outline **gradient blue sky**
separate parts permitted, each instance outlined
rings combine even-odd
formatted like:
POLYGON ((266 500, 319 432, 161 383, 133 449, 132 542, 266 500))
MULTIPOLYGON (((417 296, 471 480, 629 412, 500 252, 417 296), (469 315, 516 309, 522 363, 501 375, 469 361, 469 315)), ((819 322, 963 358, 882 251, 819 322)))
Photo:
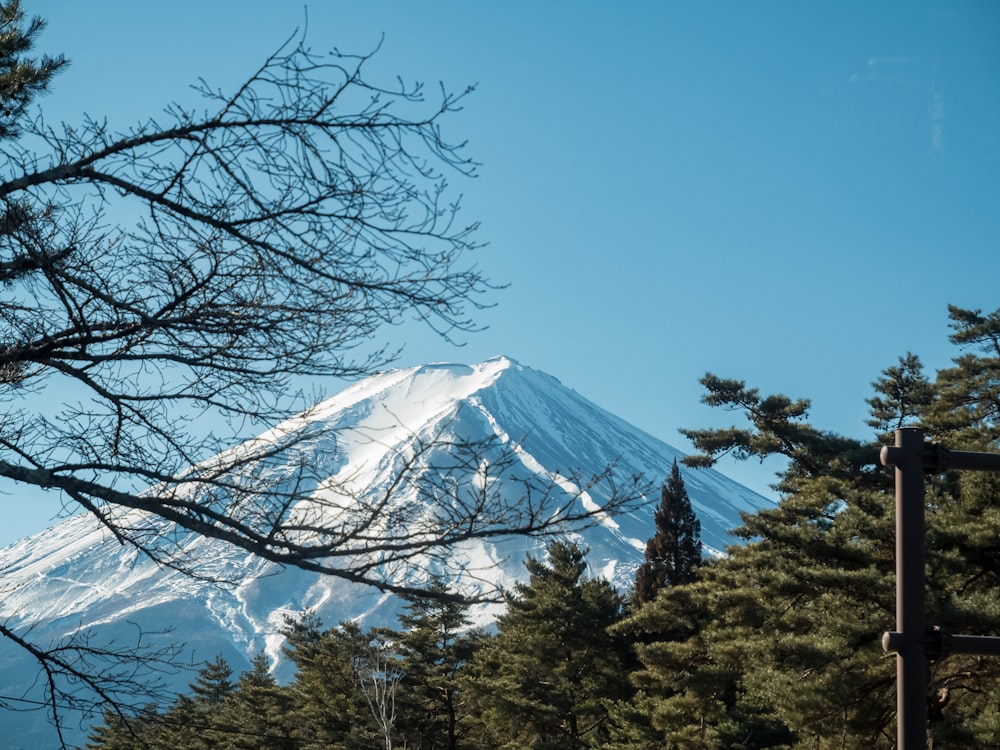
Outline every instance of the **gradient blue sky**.
MULTIPOLYGON (((811 398, 816 425, 863 437, 870 382, 907 350, 918 353, 930 370, 945 366, 957 352, 947 341, 947 303, 993 311, 1000 303, 1000 3, 967 1, 729 2, 373 2, 335 0, 308 5, 308 39, 315 50, 370 51, 385 37, 370 73, 479 89, 446 127, 446 136, 469 140, 469 154, 483 163, 478 178, 454 183, 465 195, 465 216, 482 222, 480 265, 495 281, 510 284, 477 319, 488 328, 457 348, 413 327, 387 329, 387 340, 406 345, 400 365, 434 361, 477 361, 501 353, 551 374, 602 406, 683 450, 689 447, 677 428, 728 424, 732 418, 701 405, 698 378, 707 371, 747 380, 764 391, 811 398)), ((39 49, 65 53, 73 62, 43 102, 48 118, 76 122, 85 112, 121 127, 159 111, 171 99, 191 100, 188 85, 198 77, 230 89, 306 20, 303 3, 205 0, 171 2, 24 0, 25 10, 49 19, 39 49)), ((46 526, 59 507, 6 495, 0 544, 46 526)), ((723 465, 724 472, 766 494, 776 466, 723 465)))

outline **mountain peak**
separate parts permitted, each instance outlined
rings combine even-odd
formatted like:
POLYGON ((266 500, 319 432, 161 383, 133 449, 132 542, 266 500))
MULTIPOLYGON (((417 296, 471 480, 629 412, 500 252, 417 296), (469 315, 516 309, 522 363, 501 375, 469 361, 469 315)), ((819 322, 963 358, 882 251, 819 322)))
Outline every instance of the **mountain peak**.
MULTIPOLYGON (((474 365, 442 363, 386 371, 356 383, 275 430, 308 429, 321 438, 314 455, 297 457, 329 480, 319 482, 364 497, 394 497, 413 506, 415 518, 428 497, 396 483, 400 464, 420 444, 443 452, 468 440, 489 439, 509 447, 516 464, 507 475, 490 476, 494 490, 515 500, 525 494, 525 478, 588 508, 604 508, 610 487, 589 482, 613 463, 622 478, 642 473, 657 486, 681 452, 607 412, 543 372, 523 366, 510 357, 498 356, 474 365)), ((236 670, 248 669, 251 656, 263 649, 275 663, 280 663, 283 616, 311 608, 329 625, 345 620, 391 624, 401 603, 392 596, 340 579, 268 563, 217 541, 194 538, 189 546, 205 566, 204 573, 238 581, 224 589, 158 566, 118 543, 86 514, 64 520, 46 531, 0 550, 6 594, 0 604, 0 620, 48 643, 85 630, 94 641, 125 640, 139 627, 149 635, 173 624, 175 632, 166 637, 183 642, 196 661, 223 654, 236 670)), ((652 516, 657 494, 644 509, 605 520, 572 535, 588 549, 591 569, 621 587, 628 586, 654 528, 652 516)), ((683 471, 691 502, 702 523, 702 543, 713 553, 733 542, 727 531, 741 523, 740 513, 770 506, 771 502, 712 470, 683 471)), ((524 556, 543 553, 542 540, 498 537, 471 541, 454 548, 443 571, 462 571, 486 583, 507 586, 524 577, 524 556)), ((9 643, 0 643, 0 696, 32 683, 35 665, 9 643)), ((6 734, 36 747, 52 744, 41 735, 29 741, 25 732, 43 732, 45 724, 18 724, 26 715, 5 715, 6 734)), ((455 476, 458 487, 475 488, 483 479, 472 466, 469 477, 455 476)), ((497 611, 484 607, 471 613, 481 624, 489 621, 497 611)))

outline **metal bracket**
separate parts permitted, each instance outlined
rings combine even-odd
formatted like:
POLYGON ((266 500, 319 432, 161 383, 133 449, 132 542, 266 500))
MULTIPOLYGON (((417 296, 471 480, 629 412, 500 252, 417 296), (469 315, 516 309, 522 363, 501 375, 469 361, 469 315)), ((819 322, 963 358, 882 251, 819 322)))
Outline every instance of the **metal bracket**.
MULTIPOLYGON (((938 625, 926 630, 925 635, 919 642, 923 647, 926 658, 933 661, 943 658, 954 652, 953 645, 954 637, 946 633, 938 625)), ((895 631, 885 631, 882 637, 882 648, 888 654, 899 654, 906 646, 907 642, 902 633, 895 631)), ((1000 638, 996 639, 1000 645, 1000 638)))

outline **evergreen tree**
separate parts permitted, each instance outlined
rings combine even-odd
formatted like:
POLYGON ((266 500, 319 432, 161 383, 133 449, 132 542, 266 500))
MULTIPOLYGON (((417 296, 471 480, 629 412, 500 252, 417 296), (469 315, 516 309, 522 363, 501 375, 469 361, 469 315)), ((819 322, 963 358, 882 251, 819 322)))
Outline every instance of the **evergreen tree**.
POLYGON ((749 426, 699 430, 681 429, 681 433, 691 440, 698 453, 685 457, 684 464, 694 467, 711 467, 721 455, 729 455, 739 460, 754 458, 761 460, 776 456, 784 458, 786 462, 775 489, 784 493, 794 493, 797 480, 823 476, 834 476, 851 480, 866 476, 876 478, 876 484, 882 480, 881 467, 876 471, 877 455, 873 459, 869 443, 815 428, 807 422, 810 401, 806 399, 793 399, 781 394, 762 397, 757 388, 748 388, 743 380, 725 379, 708 372, 700 381, 707 391, 701 400, 710 406, 743 413, 749 426))
POLYGON ((891 433, 895 430, 917 421, 933 401, 934 393, 932 385, 925 375, 919 357, 911 352, 899 358, 899 364, 883 371, 882 376, 872 384, 876 394, 867 400, 870 408, 871 417, 866 423, 880 433, 891 433))
POLYGON ((189 693, 180 695, 167 711, 160 713, 154 703, 134 717, 125 717, 106 710, 103 724, 94 728, 89 736, 88 750, 118 750, 124 748, 142 748, 146 750, 201 750, 229 747, 226 741, 232 727, 223 719, 223 708, 238 689, 231 679, 233 670, 221 655, 202 668, 189 686, 189 693))
MULTIPOLYGON (((881 490, 871 490, 874 468, 849 478, 860 445, 835 436, 823 445, 823 433, 800 420, 805 411, 783 422, 752 421, 768 411, 764 409, 751 417, 751 428, 744 432, 732 427, 714 447, 724 450, 724 438, 762 450, 769 440, 773 451, 792 459, 780 485, 787 492, 779 507, 749 516, 737 534, 747 543, 730 548, 726 557, 702 566, 696 582, 668 588, 636 614, 627 625, 643 633, 638 653, 645 668, 635 675, 636 684, 654 698, 651 720, 670 748, 786 747, 797 742, 810 747, 855 746, 891 737, 894 668, 881 652, 879 639, 892 609, 892 550, 891 495, 884 475, 881 490), (841 718, 832 722, 831 711, 841 718)), ((796 404, 786 397, 770 397, 747 403, 796 404)), ((869 448, 869 462, 876 461, 877 451, 869 448)))
POLYGON ((252 669, 245 672, 233 684, 229 665, 220 657, 207 664, 189 686, 189 692, 179 696, 170 709, 163 713, 158 712, 155 705, 147 706, 137 717, 127 718, 106 710, 103 723, 92 730, 87 750, 186 750, 212 748, 223 750, 293 750, 299 746, 291 737, 286 715, 292 703, 289 691, 280 687, 269 673, 267 658, 259 654, 253 659, 252 669))
MULTIPOLYGON (((968 348, 931 383, 921 375, 918 358, 908 355, 876 381, 870 425, 880 433, 874 441, 853 440, 818 429, 806 422, 808 402, 780 396, 763 397, 740 382, 705 376, 709 404, 744 410, 748 426, 689 432, 702 454, 693 461, 704 464, 727 452, 741 457, 779 455, 789 461, 777 484, 783 495, 778 507, 748 516, 738 534, 746 543, 729 549, 726 557, 703 565, 695 582, 667 588, 621 625, 644 634, 639 652, 643 667, 633 678, 652 702, 651 721, 669 747, 895 747, 895 664, 881 650, 880 637, 894 620, 894 491, 892 477, 877 461, 886 430, 915 419, 951 449, 997 450, 1000 382, 1000 315, 951 308, 954 343, 968 348)), ((1000 631, 1000 479, 992 474, 946 472, 927 478, 927 621, 947 632, 994 635, 1000 631)), ((1000 743, 1000 712, 994 699, 1000 692, 1000 665, 997 660, 952 654, 930 663, 928 702, 931 738, 940 747, 989 747, 1000 743)))
POLYGON ((396 634, 396 644, 402 659, 401 729, 407 747, 418 749, 456 750, 469 729, 468 706, 460 690, 461 672, 467 665, 476 647, 478 633, 468 633, 467 604, 447 598, 448 589, 445 583, 437 582, 429 590, 430 596, 407 597, 408 604, 398 618, 403 630, 396 634))
POLYGON ((37 16, 26 22, 19 0, 7 0, 0 3, 0 140, 15 137, 19 133, 18 122, 23 116, 26 109, 36 96, 46 90, 53 76, 67 64, 63 56, 52 57, 46 56, 36 59, 27 56, 46 22, 37 16))
POLYGON ((207 710, 215 709, 229 696, 233 693, 235 686, 232 680, 233 670, 221 654, 213 660, 207 663, 199 672, 195 680, 190 686, 193 701, 199 706, 207 710))
POLYGON ((950 341, 963 349, 963 353, 953 359, 953 366, 939 371, 935 385, 938 397, 929 421, 937 440, 962 443, 970 450, 994 450, 1000 438, 1000 310, 984 315, 981 311, 949 306, 950 326, 953 332, 949 337, 950 341))
POLYGON ((666 586, 692 582, 701 560, 700 523, 692 508, 676 459, 669 477, 662 487, 660 508, 654 514, 655 534, 648 540, 645 550, 645 562, 636 570, 635 595, 637 602, 641 604, 652 600, 660 589, 666 586))
POLYGON ((754 700, 741 686, 743 649, 757 637, 754 629, 733 621, 734 630, 725 633, 744 640, 726 644, 714 637, 716 629, 722 629, 716 618, 720 610, 731 616, 724 603, 716 611, 714 597, 719 592, 713 582, 716 560, 703 565, 697 582, 668 587, 654 600, 642 606, 615 629, 633 638, 642 666, 631 675, 636 695, 616 714, 611 747, 623 750, 662 748, 708 750, 718 748, 768 748, 785 746, 791 736, 787 729, 772 717, 767 705, 754 700))
POLYGON ((307 614, 297 621, 289 623, 285 630, 288 641, 286 653, 295 663, 298 672, 289 688, 291 703, 287 718, 296 746, 304 750, 374 750, 384 747, 384 739, 359 685, 358 661, 366 658, 371 639, 355 623, 341 623, 341 627, 323 630, 320 620, 313 615, 307 614))
POLYGON ((219 709, 217 724, 225 729, 225 737, 220 747, 230 750, 295 750, 298 746, 292 737, 287 715, 291 708, 291 692, 279 686, 269 670, 269 663, 264 653, 258 653, 252 661, 252 668, 241 674, 234 690, 219 709))
POLYGON ((154 727, 158 726, 159 718, 156 704, 150 704, 134 717, 125 717, 107 708, 103 714, 103 723, 92 728, 88 736, 89 741, 85 746, 86 750, 134 750, 138 748, 154 748, 154 727))
POLYGON ((584 578, 586 553, 573 543, 557 542, 549 547, 547 564, 530 556, 525 564, 530 575, 528 584, 517 584, 507 603, 507 611, 497 619, 497 636, 484 642, 473 659, 471 685, 485 734, 485 746, 512 750, 529 747, 545 750, 566 750, 598 746, 606 739, 609 703, 628 695, 623 645, 607 631, 620 618, 622 598, 605 580, 584 578))
POLYGON ((191 750, 211 750, 224 747, 228 728, 221 718, 221 710, 224 703, 234 692, 236 687, 232 679, 232 668, 220 654, 203 667, 189 686, 189 694, 180 695, 171 708, 163 715, 150 722, 150 736, 147 740, 152 747, 191 750))
POLYGON ((638 690, 630 698, 618 700, 609 705, 608 740, 600 746, 606 750, 662 750, 664 746, 662 733, 654 728, 650 719, 656 702, 643 691, 638 690))

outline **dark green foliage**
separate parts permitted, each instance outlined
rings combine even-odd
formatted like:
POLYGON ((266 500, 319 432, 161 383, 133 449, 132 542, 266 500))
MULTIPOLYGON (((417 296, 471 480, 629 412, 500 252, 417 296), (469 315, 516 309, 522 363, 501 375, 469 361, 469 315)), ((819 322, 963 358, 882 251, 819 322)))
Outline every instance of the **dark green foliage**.
POLYGON ((461 689, 461 673, 471 658, 478 643, 479 633, 468 632, 467 605, 434 595, 449 593, 443 583, 435 583, 426 597, 409 597, 409 603, 399 619, 402 630, 396 636, 396 645, 400 654, 403 676, 400 698, 400 733, 409 749, 431 748, 443 750, 457 750, 472 728, 468 705, 461 689))
POLYGON ((866 401, 870 405, 871 418, 866 422, 880 434, 891 433, 895 430, 905 426, 915 426, 933 401, 934 391, 931 383, 924 374, 921 362, 916 354, 908 353, 899 359, 899 364, 883 371, 881 378, 872 384, 877 394, 866 401))
POLYGON ((953 360, 954 365, 939 372, 936 384, 937 401, 929 419, 939 439, 962 442, 969 450, 989 450, 1000 438, 1000 310, 984 316, 979 310, 967 310, 949 305, 950 326, 953 332, 950 341, 968 350, 953 360))
POLYGON ((120 748, 147 748, 151 750, 173 750, 177 748, 202 750, 233 747, 227 741, 233 733, 240 731, 239 725, 226 722, 223 710, 238 689, 231 679, 233 670, 221 656, 203 666, 189 687, 190 693, 179 696, 172 706, 161 714, 153 704, 135 717, 124 717, 109 713, 105 713, 105 724, 95 729, 90 736, 91 741, 86 747, 92 750, 110 750, 120 748))
POLYGON ((8 0, 0 4, 0 139, 8 139, 18 134, 18 122, 29 105, 37 95, 44 92, 52 78, 66 63, 65 58, 44 56, 37 60, 28 56, 40 31, 44 28, 44 21, 36 16, 26 22, 19 0, 8 0))
POLYGON ((90 742, 85 746, 87 750, 133 750, 137 748, 154 748, 154 731, 158 724, 159 717, 156 706, 151 704, 135 717, 127 718, 115 713, 109 709, 104 712, 104 723, 95 727, 89 735, 90 742))
POLYGON ((609 704, 628 695, 623 645, 607 631, 620 618, 622 601, 618 593, 604 580, 585 578, 585 552, 574 544, 558 542, 548 548, 548 563, 529 557, 526 565, 531 578, 527 584, 519 584, 508 600, 508 609, 498 620, 496 637, 485 641, 476 653, 471 675, 471 685, 485 730, 486 746, 509 749, 529 747, 550 750, 597 747, 606 739, 609 704))
POLYGON ((298 747, 308 750, 325 750, 332 747, 341 750, 363 750, 382 747, 381 735, 370 707, 359 687, 359 668, 369 649, 371 637, 353 623, 342 623, 340 627, 324 630, 316 618, 309 616, 287 628, 288 644, 287 653, 298 669, 294 682, 290 685, 291 707, 286 717, 292 728, 292 735, 298 747))
POLYGON ((609 704, 608 740, 600 746, 610 750, 661 750, 664 746, 662 734, 653 727, 650 719, 656 702, 643 691, 638 691, 628 699, 619 700, 609 704))
POLYGON ((701 560, 700 523, 692 508, 676 459, 669 477, 662 487, 660 508, 654 513, 655 535, 648 540, 645 551, 645 561, 636 572, 635 593, 636 601, 641 604, 651 601, 660 589, 666 586, 692 582, 695 571, 701 560))
POLYGON ((208 663, 199 673, 196 679, 190 686, 193 700, 198 706, 210 710, 215 708, 223 702, 233 691, 235 687, 231 679, 233 670, 221 655, 214 660, 208 663))
POLYGON ((658 597, 621 624, 618 629, 631 634, 638 642, 637 648, 643 667, 631 676, 639 691, 631 703, 631 715, 623 713, 614 733, 618 737, 636 737, 641 744, 617 743, 615 748, 764 748, 785 746, 790 741, 790 731, 741 686, 741 657, 759 636, 761 622, 749 596, 734 590, 729 597, 714 581, 715 562, 701 567, 696 583, 665 588, 658 597), (724 626, 714 620, 720 607, 733 607, 724 626), (727 635, 737 640, 721 640, 716 635, 722 627, 732 628, 727 635))
MULTIPOLYGON (((18 122, 33 99, 45 91, 53 76, 67 63, 63 56, 35 59, 28 56, 45 24, 38 16, 26 21, 19 0, 0 1, 0 141, 15 138, 18 134, 18 122)), ((37 223, 39 209, 30 207, 26 202, 8 199, 0 202, 0 249, 6 250, 11 238, 37 223)), ((9 254, 0 252, 0 283, 7 284, 31 271, 38 269, 46 260, 44 252, 26 253, 18 249, 9 254)), ((30 369, 22 363, 11 362, 4 358, 0 362, 0 384, 16 386, 22 383, 30 369)), ((0 348, 15 342, 0 340, 0 348)))
MULTIPOLYGON (((551 546, 547 563, 528 558, 529 583, 516 586, 493 638, 467 629, 466 605, 457 603, 443 584, 432 584, 426 596, 411 597, 400 619, 401 631, 363 631, 354 623, 327 630, 311 613, 286 623, 287 655, 299 669, 291 685, 277 686, 262 654, 234 684, 229 666, 219 658, 205 666, 184 694, 165 713, 152 709, 128 721, 110 714, 91 737, 90 749, 128 747, 171 748, 223 748, 237 750, 301 748, 345 750, 404 747, 414 750, 456 750, 460 748, 551 748, 628 747, 639 739, 654 748, 658 733, 647 723, 634 723, 635 717, 655 707, 654 701, 631 702, 627 674, 633 662, 626 640, 608 632, 621 616, 622 598, 606 581, 586 577, 585 552, 573 544, 557 543, 551 546)), ((683 491, 677 476, 668 485, 683 491)))
POLYGON ((241 675, 229 699, 218 709, 217 724, 228 728, 223 746, 228 750, 293 750, 299 746, 292 736, 292 724, 287 720, 292 707, 292 697, 289 691, 281 688, 270 673, 268 659, 262 653, 253 658, 252 669, 241 675))
POLYGON ((820 747, 827 741, 852 745, 874 743, 891 724, 894 665, 880 653, 879 637, 892 617, 891 521, 882 506, 855 497, 850 487, 833 479, 819 478, 799 483, 801 489, 775 509, 750 516, 739 533, 750 541, 744 546, 730 548, 728 556, 701 567, 696 583, 668 588, 634 616, 628 626, 643 635, 639 653, 645 668, 635 676, 637 685, 657 698, 650 718, 670 747, 785 747, 797 739, 805 746, 820 747))
POLYGON ((770 456, 782 456, 789 461, 776 488, 786 493, 795 491, 797 479, 830 475, 852 479, 862 475, 870 475, 877 461, 877 455, 873 457, 869 446, 859 441, 816 429, 806 421, 810 402, 805 399, 793 400, 781 394, 761 397, 757 388, 747 388, 742 380, 722 379, 708 372, 700 381, 708 391, 702 400, 709 405, 733 411, 741 411, 750 426, 702 430, 680 430, 700 452, 684 459, 688 466, 711 467, 721 455, 730 455, 742 460, 754 457, 762 460, 770 456))
MULTIPOLYGON (((933 382, 924 376, 918 357, 909 353, 875 382, 869 424, 881 434, 873 443, 850 439, 815 428, 807 422, 808 402, 780 396, 763 397, 739 381, 705 376, 708 404, 742 410, 748 426, 687 432, 702 453, 692 463, 709 464, 725 452, 743 458, 781 456, 789 461, 777 484, 784 495, 778 507, 747 517, 738 533, 747 543, 730 549, 727 557, 702 565, 693 583, 667 588, 619 627, 637 639, 643 668, 632 677, 648 706, 623 724, 641 738, 651 725, 669 748, 845 747, 890 748, 895 746, 895 661, 880 650, 880 634, 894 623, 894 494, 892 476, 877 461, 890 429, 917 422, 950 448, 1000 451, 1000 316, 952 308, 952 342, 979 350, 960 354, 933 382)), ((928 621, 949 632, 994 635, 1000 628, 1000 476, 951 472, 927 479, 928 621)), ((930 731, 936 747, 988 747, 997 745, 1000 711, 995 700, 1000 682, 1000 660, 950 655, 931 664, 928 699, 930 731)))

